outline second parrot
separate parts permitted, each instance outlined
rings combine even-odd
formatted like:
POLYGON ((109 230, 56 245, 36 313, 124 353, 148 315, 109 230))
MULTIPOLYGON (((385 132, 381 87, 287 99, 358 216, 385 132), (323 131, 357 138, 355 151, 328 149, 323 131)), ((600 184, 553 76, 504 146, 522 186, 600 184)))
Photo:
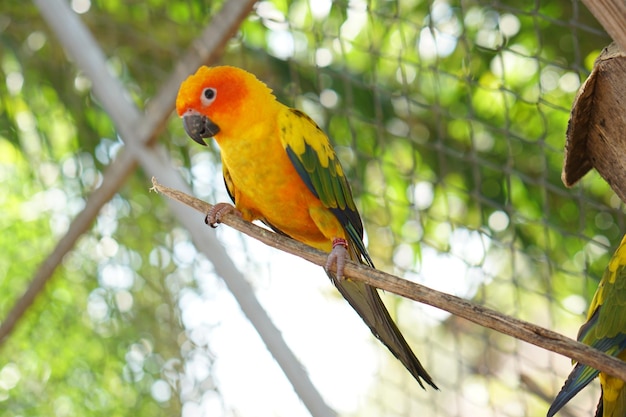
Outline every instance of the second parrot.
MULTIPOLYGON (((581 326, 577 340, 626 361, 626 235, 618 248, 612 257, 593 298, 589 309, 586 322, 581 326)), ((589 366, 577 363, 549 409, 546 417, 552 417, 573 397, 599 375, 602 391, 601 397, 596 412, 596 417, 626 417, 626 390, 622 380, 601 372, 589 366)))

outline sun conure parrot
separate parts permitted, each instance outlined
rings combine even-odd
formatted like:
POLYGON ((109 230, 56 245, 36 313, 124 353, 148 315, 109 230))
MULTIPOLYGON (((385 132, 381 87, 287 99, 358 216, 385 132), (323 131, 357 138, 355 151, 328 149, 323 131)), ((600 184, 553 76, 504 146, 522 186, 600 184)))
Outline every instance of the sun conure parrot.
MULTIPOLYGON (((586 322, 580 328, 577 340, 613 356, 626 360, 626 235, 612 257, 591 303, 586 322)), ((596 412, 596 417, 626 417, 626 392, 623 381, 581 363, 577 363, 549 409, 547 416, 552 417, 573 397, 599 374, 602 390, 602 394, 596 412)))
POLYGON ((374 287, 342 277, 346 258, 375 267, 362 241, 363 226, 342 167, 328 138, 312 119, 302 112, 284 105, 277 101, 271 89, 249 72, 233 66, 201 67, 182 83, 176 101, 177 114, 182 117, 184 129, 192 139, 202 145, 206 145, 204 139, 213 137, 220 147, 224 178, 227 190, 236 207, 218 202, 207 215, 207 223, 214 226, 226 212, 237 212, 247 221, 260 220, 275 231, 329 253, 326 269, 335 285, 374 333, 405 366, 423 388, 422 379, 433 388, 437 387, 412 351, 387 310, 374 287), (336 275, 329 271, 336 264, 336 275))

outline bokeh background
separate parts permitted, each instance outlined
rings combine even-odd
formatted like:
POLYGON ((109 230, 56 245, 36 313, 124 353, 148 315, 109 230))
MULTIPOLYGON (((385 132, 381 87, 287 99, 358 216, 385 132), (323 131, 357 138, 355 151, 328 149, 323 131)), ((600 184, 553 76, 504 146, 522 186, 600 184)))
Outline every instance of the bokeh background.
MULTIPOLYGON (((166 185, 187 183, 194 195, 209 202, 226 201, 217 146, 201 147, 188 139, 172 109, 177 79, 195 71, 194 57, 245 68, 270 85, 280 101, 306 111, 330 135, 349 178, 364 222, 370 252, 378 268, 574 337, 605 266, 624 231, 623 205, 595 171, 570 190, 560 180, 567 123, 573 98, 609 37, 579 0, 536 1, 304 0, 285 1, 107 0, 41 0, 34 3, 7 0, 0 10, 0 231, 0 416, 322 416, 542 416, 572 367, 568 359, 405 299, 386 295, 387 306, 442 391, 422 391, 399 363, 376 341, 318 267, 250 240, 227 228, 206 229, 199 213, 182 217, 168 200, 149 191, 152 174, 166 185), (311 381, 321 412, 304 403, 246 316, 238 301, 261 307, 311 381), (214 29, 208 39, 219 43, 210 59, 199 45, 206 27, 214 29), (231 22, 220 14, 226 6, 243 16, 231 22), (243 282, 243 297, 232 296, 232 283, 243 282), (27 290, 35 302, 16 304, 27 290), (123 142, 146 140, 132 150, 123 142), (96 43, 86 43, 85 28, 96 43)), ((600 393, 596 382, 562 411, 563 416, 591 416, 600 393)))

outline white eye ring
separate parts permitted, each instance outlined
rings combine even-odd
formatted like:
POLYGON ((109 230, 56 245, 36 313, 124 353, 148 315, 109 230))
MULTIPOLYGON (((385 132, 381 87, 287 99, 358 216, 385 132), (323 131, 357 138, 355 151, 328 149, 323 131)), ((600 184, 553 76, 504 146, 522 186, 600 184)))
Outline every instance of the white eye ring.
POLYGON ((201 98, 201 103, 205 106, 209 106, 215 99, 217 95, 217 89, 208 87, 203 89, 201 95, 200 100, 201 98))

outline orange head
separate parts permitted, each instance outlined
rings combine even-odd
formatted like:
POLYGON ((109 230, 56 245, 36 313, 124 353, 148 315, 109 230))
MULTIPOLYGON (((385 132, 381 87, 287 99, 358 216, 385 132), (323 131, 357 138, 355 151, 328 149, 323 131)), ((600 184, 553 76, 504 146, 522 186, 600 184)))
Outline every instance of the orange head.
POLYGON ((200 144, 205 145, 204 139, 212 137, 221 132, 225 133, 234 129, 244 129, 262 121, 266 117, 266 113, 276 101, 270 89, 252 74, 239 68, 228 66, 209 67, 203 66, 198 69, 196 73, 190 76, 181 84, 176 101, 177 112, 182 119, 185 130, 192 139, 200 144))

